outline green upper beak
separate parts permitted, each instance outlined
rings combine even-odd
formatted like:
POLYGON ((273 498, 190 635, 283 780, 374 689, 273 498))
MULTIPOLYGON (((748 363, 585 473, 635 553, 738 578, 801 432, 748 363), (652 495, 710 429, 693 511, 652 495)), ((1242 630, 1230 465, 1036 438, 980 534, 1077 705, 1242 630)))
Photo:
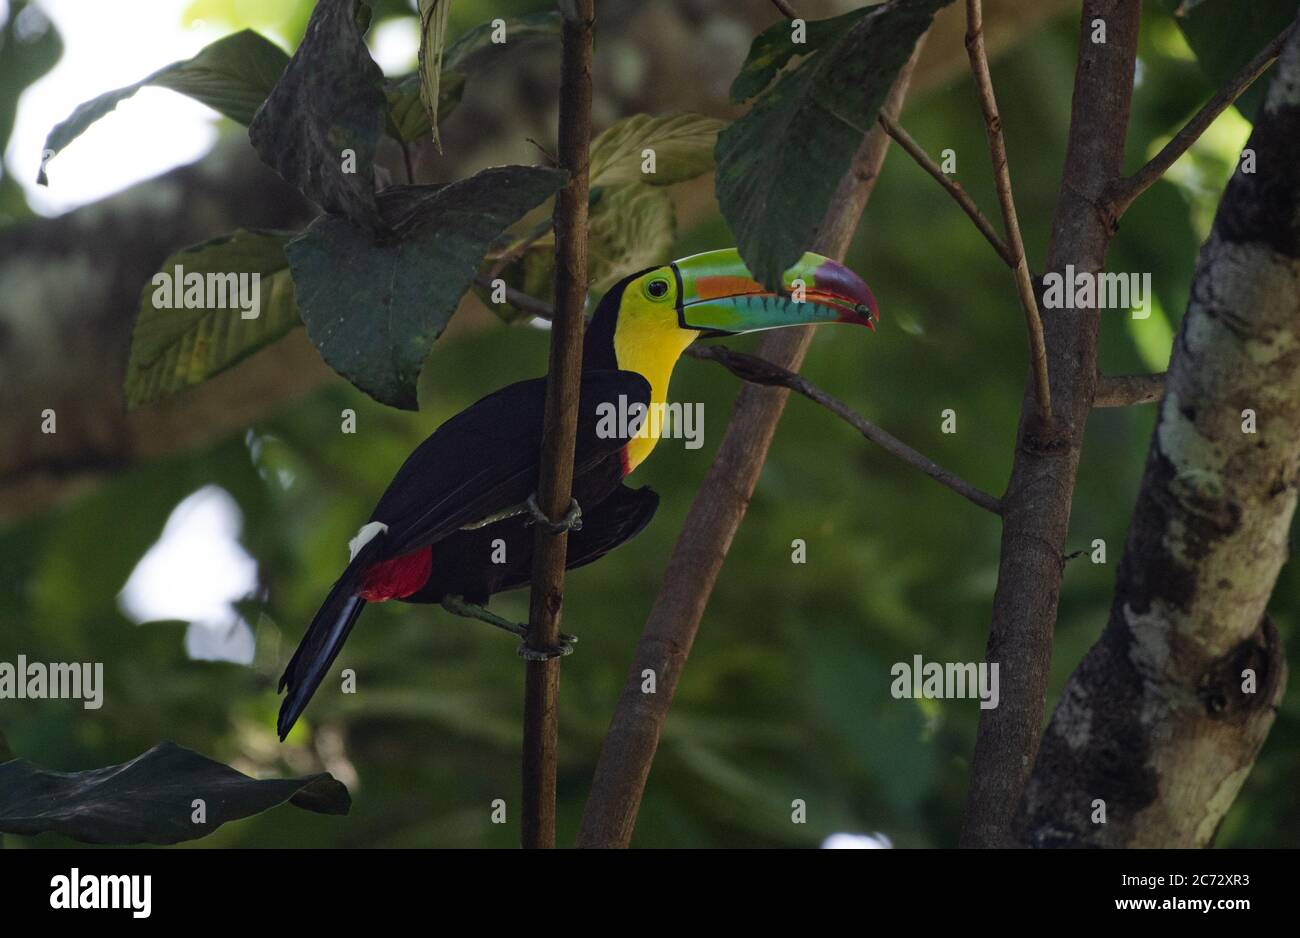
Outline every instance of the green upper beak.
POLYGON ((873 328, 879 316, 876 302, 865 282, 846 266, 818 254, 807 253, 783 275, 783 293, 773 293, 755 280, 735 249, 723 249, 687 257, 670 265, 678 279, 678 314, 681 327, 716 333, 735 334, 787 326, 832 322, 852 323, 873 328))

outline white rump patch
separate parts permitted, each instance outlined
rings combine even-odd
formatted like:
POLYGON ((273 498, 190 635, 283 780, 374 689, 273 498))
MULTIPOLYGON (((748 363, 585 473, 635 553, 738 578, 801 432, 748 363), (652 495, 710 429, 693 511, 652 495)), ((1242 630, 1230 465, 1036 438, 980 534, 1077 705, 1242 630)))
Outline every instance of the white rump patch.
POLYGON ((349 541, 350 561, 354 559, 357 555, 372 539, 388 530, 388 525, 381 522, 373 521, 362 526, 355 537, 349 541))

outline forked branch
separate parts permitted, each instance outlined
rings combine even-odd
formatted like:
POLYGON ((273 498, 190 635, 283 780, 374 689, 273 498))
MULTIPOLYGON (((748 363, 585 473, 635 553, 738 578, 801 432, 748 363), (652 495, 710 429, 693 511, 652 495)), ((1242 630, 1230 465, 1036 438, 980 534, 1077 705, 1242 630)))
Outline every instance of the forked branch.
POLYGON ((1280 33, 1225 84, 1212 97, 1158 153, 1134 174, 1117 180, 1107 191, 1106 199, 1113 221, 1117 221, 1137 198, 1159 179, 1204 133, 1214 121, 1250 87, 1277 58, 1288 37, 1300 21, 1300 17, 1280 33))
POLYGON ((962 186, 949 177, 917 141, 913 138, 894 120, 882 113, 877 118, 884 131, 949 193, 1007 265, 1014 270, 1016 266, 1016 260, 1010 249, 962 186))

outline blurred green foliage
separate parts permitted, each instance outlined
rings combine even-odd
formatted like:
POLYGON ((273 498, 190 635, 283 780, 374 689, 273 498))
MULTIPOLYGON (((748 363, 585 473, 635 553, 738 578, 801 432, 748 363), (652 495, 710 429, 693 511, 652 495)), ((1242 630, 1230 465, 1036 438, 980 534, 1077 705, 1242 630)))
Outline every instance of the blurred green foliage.
MULTIPOLYGON (((444 338, 423 373, 420 414, 388 410, 341 383, 210 449, 144 466, 53 513, 0 532, 0 659, 103 660, 107 684, 104 708, 85 712, 78 702, 2 702, 0 725, 16 753, 53 768, 77 769, 124 760, 167 738, 253 773, 295 774, 323 767, 348 780, 355 799, 350 818, 326 818, 283 809, 226 827, 193 846, 516 846, 523 670, 510 638, 433 608, 386 604, 368 609, 335 667, 356 669, 359 692, 343 696, 327 682, 286 744, 274 741, 275 679, 346 556, 345 546, 404 457, 438 423, 498 386, 545 370, 547 333, 497 324, 444 338), (243 606, 258 640, 252 667, 188 660, 180 622, 133 626, 117 608, 117 593, 180 499, 207 483, 226 488, 244 511, 243 544, 259 562, 263 597, 243 606), (338 432, 343 408, 357 410, 358 433, 338 432), (491 801, 508 802, 508 824, 490 824, 491 801)), ((894 661, 982 659, 1001 535, 997 521, 871 446, 823 410, 792 398, 754 498, 710 602, 652 771, 634 843, 640 846, 813 846, 835 831, 885 831, 898 846, 953 846, 957 838, 978 711, 977 701, 894 701, 887 692, 894 661), (807 564, 790 563, 793 539, 807 541, 807 564), (794 798, 809 806, 805 826, 789 820, 794 798)), ((870 282, 882 306, 882 326, 874 336, 822 328, 804 367, 809 378, 935 459, 993 493, 1005 486, 1026 370, 1025 338, 1010 276, 946 195, 896 148, 889 156, 848 262, 870 282), (957 410, 957 434, 939 432, 944 408, 957 410)), ((727 421, 737 382, 718 366, 685 359, 676 372, 673 399, 706 402, 706 447, 693 451, 666 441, 633 479, 662 493, 660 513, 642 536, 568 580, 564 626, 583 640, 564 664, 560 701, 560 843, 572 843, 600 744, 675 537, 727 421)), ((1110 255, 1109 270, 1151 271, 1164 320, 1103 316, 1101 365, 1112 374, 1156 368, 1184 308, 1198 244, 1248 127, 1236 123, 1235 134, 1212 136, 1128 212, 1110 255)), ((1103 625, 1155 414, 1147 407, 1097 412, 1089 424, 1068 549, 1106 540, 1107 564, 1076 558, 1066 566, 1051 683, 1052 699, 1103 625)), ((993 64, 1030 265, 1041 268, 1064 152, 1077 27, 1068 16, 993 64)), ((1289 695, 1258 763, 1218 837, 1221 846, 1295 846, 1300 828, 1300 699, 1289 695)), ((1170 19, 1148 11, 1129 142, 1130 168, 1161 145, 1211 91, 1170 19)), ((983 127, 967 81, 913 102, 905 125, 932 152, 956 150, 959 180, 990 213, 994 206, 983 127)), ((196 0, 191 15, 259 27, 273 14, 291 42, 310 5, 196 0)), ((1294 660, 1300 660, 1296 567, 1285 568, 1270 609, 1294 660)), ((717 216, 678 237, 674 257, 732 243, 717 216)), ((522 591, 493 601, 498 612, 523 619, 528 599, 522 591)), ((454 34, 483 4, 456 4, 454 34)), ((49 835, 8 845, 61 843, 49 835)))

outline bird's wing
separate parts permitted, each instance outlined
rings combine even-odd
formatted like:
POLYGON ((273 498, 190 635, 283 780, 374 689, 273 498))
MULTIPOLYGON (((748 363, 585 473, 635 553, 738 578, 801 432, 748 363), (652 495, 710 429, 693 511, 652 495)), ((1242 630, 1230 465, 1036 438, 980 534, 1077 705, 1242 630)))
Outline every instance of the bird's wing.
POLYGON ((592 510, 584 511, 582 529, 569 535, 567 567, 573 569, 590 563, 634 537, 644 529, 656 512, 659 501, 657 493, 646 485, 636 490, 621 484, 615 491, 592 510))
MULTIPOLYGON (((566 562, 566 568, 571 570, 593 562, 640 533, 653 517, 659 502, 659 496, 648 486, 635 489, 620 484, 611 494, 594 506, 583 506, 582 527, 569 533, 566 562)), ((496 536, 517 538, 517 545, 510 548, 511 562, 500 569, 500 578, 492 592, 504 592, 528 585, 532 578, 533 540, 515 518, 492 527, 488 531, 501 531, 496 536)))
MULTIPOLYGON (((388 525, 382 541, 382 557, 392 557, 435 542, 460 528, 521 504, 536 490, 546 390, 545 377, 512 384, 488 396, 445 422, 409 456, 380 500, 370 520, 388 525)), ((629 371, 604 370, 585 373, 582 378, 575 457, 575 477, 620 453, 628 437, 597 433, 601 404, 617 406, 622 395, 629 406, 649 403, 650 389, 645 377, 629 371)))

